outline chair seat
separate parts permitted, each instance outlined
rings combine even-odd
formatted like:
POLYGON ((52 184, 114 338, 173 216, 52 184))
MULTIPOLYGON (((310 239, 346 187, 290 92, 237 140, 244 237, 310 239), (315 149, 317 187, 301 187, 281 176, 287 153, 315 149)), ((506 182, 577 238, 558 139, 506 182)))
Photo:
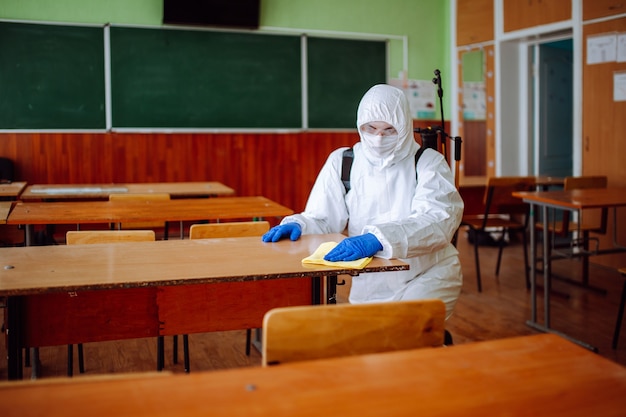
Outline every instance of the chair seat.
MULTIPOLYGON (((600 225, 591 223, 584 223, 580 224, 576 222, 570 221, 565 228, 565 226, 562 222, 558 222, 555 224, 550 224, 548 227, 548 231, 552 233, 556 233, 558 235, 562 235, 568 232, 573 232, 577 231, 584 232, 590 232, 603 233, 600 225)), ((534 225, 537 230, 543 230, 543 223, 538 222, 534 225)))

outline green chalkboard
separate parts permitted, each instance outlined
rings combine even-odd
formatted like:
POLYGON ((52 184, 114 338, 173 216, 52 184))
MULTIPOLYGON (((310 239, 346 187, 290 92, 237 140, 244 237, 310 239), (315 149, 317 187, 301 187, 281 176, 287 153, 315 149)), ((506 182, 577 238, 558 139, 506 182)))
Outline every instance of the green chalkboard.
POLYGON ((386 42, 378 41, 320 38, 311 37, 307 41, 308 73, 308 115, 310 128, 355 128, 357 106, 364 93, 373 85, 386 82, 387 78, 386 69, 386 42))
POLYGON ((105 129, 104 31, 102 27, 90 27, 0 22, 0 129, 105 129))
POLYGON ((194 30, 111 27, 111 48, 112 126, 116 128, 297 128, 302 127, 301 60, 301 42, 299 36, 291 36, 194 30))

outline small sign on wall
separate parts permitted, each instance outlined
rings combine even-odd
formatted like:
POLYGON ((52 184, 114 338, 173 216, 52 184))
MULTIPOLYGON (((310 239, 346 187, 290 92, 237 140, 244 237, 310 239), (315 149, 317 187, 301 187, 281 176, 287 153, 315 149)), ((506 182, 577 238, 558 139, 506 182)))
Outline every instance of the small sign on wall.
POLYGON ((621 102, 626 101, 626 71, 616 71, 613 75, 613 100, 616 102, 621 102))
POLYGON ((405 81, 399 78, 397 79, 391 79, 390 84, 403 90, 409 102, 412 117, 415 119, 424 119, 431 120, 436 117, 436 88, 434 83, 430 80, 415 80, 409 79, 405 81))
POLYGON ((609 33, 600 35, 588 36, 587 39, 587 65, 611 62, 615 62, 617 58, 617 33, 609 33))

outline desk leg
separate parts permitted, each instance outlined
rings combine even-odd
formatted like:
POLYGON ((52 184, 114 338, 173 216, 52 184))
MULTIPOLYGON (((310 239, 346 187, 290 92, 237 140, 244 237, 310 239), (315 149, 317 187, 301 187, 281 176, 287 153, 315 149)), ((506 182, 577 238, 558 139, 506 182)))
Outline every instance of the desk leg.
POLYGON ((530 206, 529 218, 530 230, 530 250, 531 266, 530 270, 531 308, 531 318, 529 322, 536 323, 537 319, 536 294, 536 266, 537 262, 536 247, 536 239, 537 241, 536 231, 534 226, 535 222, 535 214, 536 206, 531 203, 530 206))
POLYGON ((25 246, 33 246, 34 240, 34 225, 30 224, 26 224, 25 227, 25 246))
POLYGON ((311 283, 312 287, 311 289, 312 299, 311 301, 312 305, 316 305, 321 304, 322 297, 321 290, 321 278, 319 277, 315 277, 311 278, 311 283))
POLYGON ((337 300, 336 297, 337 279, 337 275, 330 275, 326 277, 326 292, 327 290, 326 297, 326 303, 329 304, 336 304, 337 300))
POLYGON ((546 328, 550 328, 550 293, 551 281, 550 277, 551 271, 551 263, 549 247, 549 234, 547 232, 549 226, 548 209, 545 205, 542 208, 543 234, 543 245, 542 249, 543 253, 543 266, 544 288, 544 325, 546 328))
POLYGON ((550 313, 551 261, 549 255, 549 240, 548 233, 545 232, 548 228, 549 223, 547 206, 542 205, 543 238, 543 266, 544 288, 544 321, 543 325, 539 324, 536 319, 536 284, 535 280, 536 276, 536 234, 534 231, 536 205, 530 204, 529 220, 531 229, 530 233, 531 237, 531 257, 533 261, 531 267, 531 320, 527 321, 528 326, 540 331, 548 333, 556 334, 594 352, 599 350, 593 346, 550 328, 550 313))
POLYGON ((21 312, 23 304, 23 297, 17 296, 9 296, 7 299, 7 324, 6 328, 7 342, 7 360, 8 380, 22 379, 22 351, 20 342, 22 339, 21 312))

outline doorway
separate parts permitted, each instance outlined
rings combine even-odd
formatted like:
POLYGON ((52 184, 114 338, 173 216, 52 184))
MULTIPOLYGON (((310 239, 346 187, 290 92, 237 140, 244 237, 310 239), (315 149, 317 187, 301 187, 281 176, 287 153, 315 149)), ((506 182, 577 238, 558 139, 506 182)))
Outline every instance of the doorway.
POLYGON ((573 46, 572 39, 564 39, 536 44, 531 46, 534 66, 533 75, 533 122, 533 174, 537 175, 563 177, 573 175, 573 46))

